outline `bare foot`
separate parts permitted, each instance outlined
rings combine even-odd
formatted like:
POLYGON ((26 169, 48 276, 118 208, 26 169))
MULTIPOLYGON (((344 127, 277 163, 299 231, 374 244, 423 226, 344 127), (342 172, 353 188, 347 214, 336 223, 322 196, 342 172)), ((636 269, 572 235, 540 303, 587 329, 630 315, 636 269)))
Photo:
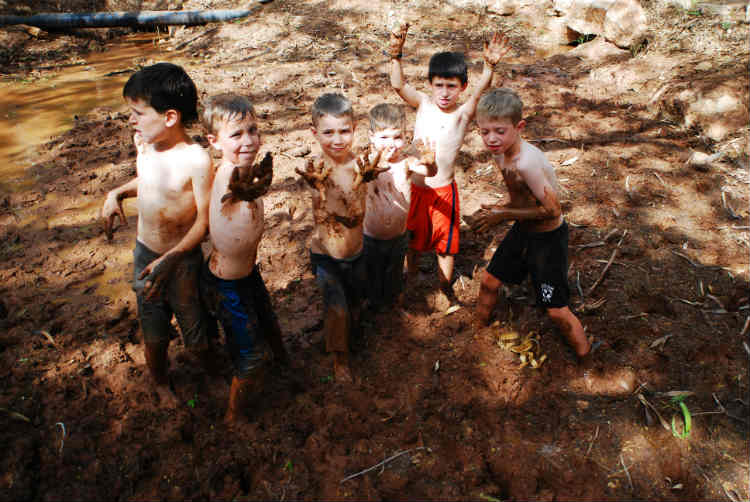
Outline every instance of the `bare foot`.
POLYGON ((334 356, 334 376, 336 381, 342 383, 352 383, 353 379, 350 368, 347 354, 339 352, 336 352, 334 356))
POLYGON ((165 408, 174 409, 178 407, 179 401, 175 394, 168 385, 155 385, 153 388, 158 396, 160 405, 165 408))

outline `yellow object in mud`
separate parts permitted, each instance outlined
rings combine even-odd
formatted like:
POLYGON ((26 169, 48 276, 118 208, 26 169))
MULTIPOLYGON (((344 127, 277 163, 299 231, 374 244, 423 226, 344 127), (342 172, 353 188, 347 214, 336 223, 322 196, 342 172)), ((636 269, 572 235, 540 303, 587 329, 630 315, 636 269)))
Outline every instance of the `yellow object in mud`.
POLYGON ((523 368, 529 366, 534 369, 539 369, 547 358, 546 354, 539 355, 540 347, 539 335, 533 332, 526 334, 522 340, 517 332, 512 331, 501 333, 497 344, 502 348, 510 351, 519 355, 520 364, 518 368, 523 368))

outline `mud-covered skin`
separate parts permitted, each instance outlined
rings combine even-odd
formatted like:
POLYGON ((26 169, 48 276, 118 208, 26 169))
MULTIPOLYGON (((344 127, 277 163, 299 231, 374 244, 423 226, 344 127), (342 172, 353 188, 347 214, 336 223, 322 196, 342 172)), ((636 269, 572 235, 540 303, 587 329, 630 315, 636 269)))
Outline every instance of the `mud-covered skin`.
POLYGON ((362 183, 369 183, 376 179, 378 175, 390 169, 390 165, 382 168, 378 167, 380 159, 382 155, 382 150, 376 150, 373 156, 371 155, 371 151, 368 146, 356 160, 357 172, 353 186, 354 189, 358 188, 362 183))
POLYGON ((295 172, 301 176, 307 183, 310 187, 317 190, 321 199, 325 202, 326 198, 325 187, 324 183, 331 171, 332 166, 326 164, 323 159, 317 158, 319 159, 308 159, 305 171, 298 169, 300 168, 295 168, 295 172))
POLYGON ((139 279, 143 279, 148 277, 144 289, 144 295, 147 300, 151 300, 157 297, 162 289, 168 282, 175 268, 183 257, 187 254, 187 252, 175 251, 166 254, 150 263, 140 274, 139 279))
POLYGON ((222 196, 221 200, 222 204, 228 200, 238 200, 251 202, 261 196, 266 194, 273 180, 273 159, 269 151, 260 162, 254 166, 242 167, 236 166, 232 173, 228 186, 229 192, 222 196))

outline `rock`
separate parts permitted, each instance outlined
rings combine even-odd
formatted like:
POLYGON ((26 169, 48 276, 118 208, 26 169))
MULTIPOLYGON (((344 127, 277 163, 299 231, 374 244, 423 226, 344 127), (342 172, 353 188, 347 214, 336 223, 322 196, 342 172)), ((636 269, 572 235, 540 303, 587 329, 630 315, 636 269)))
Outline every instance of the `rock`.
POLYGON ((697 170, 705 172, 709 170, 713 162, 719 159, 722 154, 720 152, 710 155, 702 152, 696 151, 692 151, 689 157, 686 162, 687 165, 697 170))
POLYGON ((571 8, 575 0, 553 0, 553 9, 557 15, 563 16, 567 14, 571 8))
POLYGON ((305 144, 300 146, 289 149, 286 153, 291 156, 296 157, 304 157, 310 153, 311 149, 309 145, 305 144))
POLYGON ((693 6, 694 0, 662 0, 664 4, 669 5, 673 5, 680 8, 685 9, 691 9, 693 6))
POLYGON ((645 39, 648 29, 648 25, 645 11, 638 0, 618 0, 607 9, 603 24, 603 34, 606 39, 612 42, 619 47, 624 48, 636 47, 645 39))
POLYGON ((584 44, 579 45, 567 54, 574 55, 582 57, 592 61, 606 60, 610 61, 619 56, 625 57, 629 57, 630 53, 626 50, 618 48, 616 45, 607 41, 599 37, 592 41, 584 44))
POLYGON ((731 82, 725 82, 703 92, 692 88, 686 89, 673 98, 684 111, 684 123, 686 127, 700 126, 704 134, 715 141, 721 141, 730 134, 741 129, 746 126, 750 118, 748 110, 748 100, 743 88, 731 82))
POLYGON ((571 5, 566 14, 567 26, 572 30, 580 34, 591 34, 600 35, 603 31, 603 25, 607 10, 614 4, 616 0, 573 0, 571 5))

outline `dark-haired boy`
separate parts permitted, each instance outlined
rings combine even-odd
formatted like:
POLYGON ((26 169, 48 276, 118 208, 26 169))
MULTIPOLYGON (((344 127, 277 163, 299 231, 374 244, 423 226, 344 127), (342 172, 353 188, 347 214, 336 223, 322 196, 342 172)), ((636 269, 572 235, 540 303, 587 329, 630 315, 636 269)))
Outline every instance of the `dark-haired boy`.
POLYGON ((459 249, 460 209, 458 191, 455 182, 455 161, 463 142, 467 127, 474 115, 479 96, 491 85, 494 67, 510 48, 507 37, 495 33, 489 43, 484 46, 484 68, 477 87, 466 102, 460 105, 458 101, 461 94, 467 87, 468 79, 467 66, 463 54, 454 52, 440 52, 433 55, 429 61, 428 81, 431 93, 426 94, 405 83, 401 63, 403 45, 409 25, 404 24, 391 34, 389 52, 392 61, 390 79, 392 87, 405 102, 417 109, 414 131, 414 137, 436 147, 437 174, 430 178, 417 176, 413 177, 411 204, 407 226, 412 235, 407 256, 407 265, 410 277, 415 277, 417 270, 416 260, 421 252, 436 251, 440 286, 434 306, 440 311, 449 308, 453 295, 451 289, 455 256, 459 249))
POLYGON ((172 314, 176 317, 186 347, 205 359, 207 352, 207 317, 199 299, 198 282, 202 258, 200 246, 208 227, 208 207, 213 176, 209 154, 199 145, 193 143, 185 130, 185 125, 197 118, 197 93, 194 83, 181 67, 170 63, 159 63, 140 70, 130 77, 123 90, 123 96, 130 110, 130 123, 135 131, 134 139, 137 149, 136 178, 108 193, 101 212, 107 237, 111 241, 114 221, 118 216, 122 225, 127 225, 122 203, 125 198, 136 197, 138 213, 137 238, 134 253, 134 289, 137 297, 138 313, 145 349, 145 358, 162 405, 175 407, 177 399, 170 386, 168 375, 168 349, 172 314))

